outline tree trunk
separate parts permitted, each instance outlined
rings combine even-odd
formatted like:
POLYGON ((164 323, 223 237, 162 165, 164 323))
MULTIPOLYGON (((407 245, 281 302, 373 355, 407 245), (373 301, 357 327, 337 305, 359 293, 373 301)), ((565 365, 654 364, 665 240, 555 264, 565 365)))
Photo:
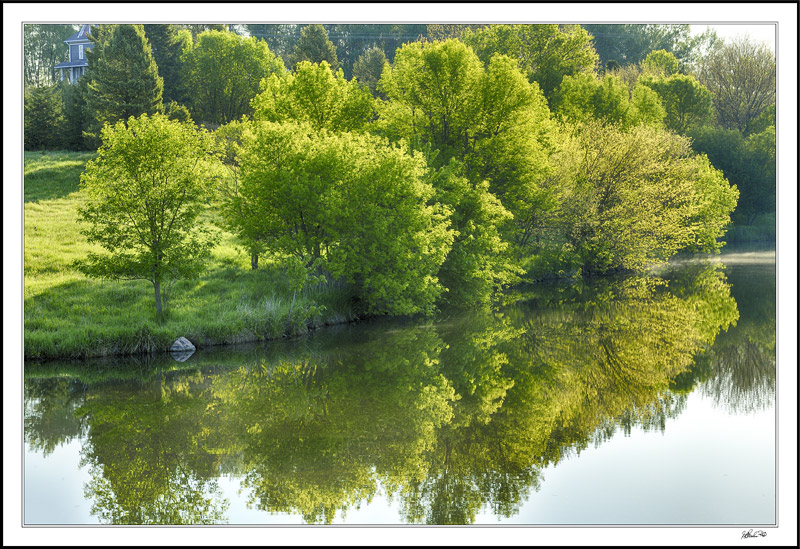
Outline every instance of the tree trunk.
POLYGON ((257 253, 252 253, 251 256, 251 266, 252 270, 257 270, 258 268, 258 261, 259 257, 257 253))
POLYGON ((155 296, 156 311, 158 316, 162 316, 162 306, 161 293, 160 282, 153 282, 154 286, 155 296))

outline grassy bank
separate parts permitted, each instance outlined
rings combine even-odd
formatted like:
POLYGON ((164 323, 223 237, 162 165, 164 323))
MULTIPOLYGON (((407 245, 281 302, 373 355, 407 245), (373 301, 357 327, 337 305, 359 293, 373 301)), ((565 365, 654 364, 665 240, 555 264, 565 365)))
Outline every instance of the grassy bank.
MULTIPOLYGON (((80 174, 93 153, 53 152, 25 152, 24 211, 24 358, 70 358, 166 351, 175 339, 183 335, 199 346, 270 339, 299 334, 319 326, 349 321, 355 318, 348 288, 335 285, 306 288, 294 295, 279 264, 267 258, 261 259, 259 271, 251 271, 248 257, 236 247, 232 235, 222 231, 206 270, 199 280, 177 282, 172 289, 165 319, 156 319, 152 284, 145 281, 104 281, 87 278, 72 266, 73 262, 100 248, 87 242, 77 221, 77 207, 85 200, 79 188, 80 174)), ((212 209, 202 222, 212 224, 217 211, 212 209)))

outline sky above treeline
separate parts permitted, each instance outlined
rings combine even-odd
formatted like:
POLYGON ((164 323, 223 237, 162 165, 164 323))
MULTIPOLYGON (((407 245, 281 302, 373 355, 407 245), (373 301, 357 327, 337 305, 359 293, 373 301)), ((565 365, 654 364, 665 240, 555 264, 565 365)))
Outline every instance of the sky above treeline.
POLYGON ((700 34, 710 27, 716 31, 717 36, 727 41, 737 37, 747 35, 754 41, 764 42, 773 51, 775 51, 775 24, 725 24, 701 25, 691 24, 691 34, 700 34))

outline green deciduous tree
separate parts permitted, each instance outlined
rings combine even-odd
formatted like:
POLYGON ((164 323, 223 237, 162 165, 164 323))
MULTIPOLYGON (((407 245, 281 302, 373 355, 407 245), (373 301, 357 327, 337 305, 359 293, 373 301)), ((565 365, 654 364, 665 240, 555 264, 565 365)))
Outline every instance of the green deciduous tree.
POLYGON ((279 76, 274 74, 262 82, 261 93, 253 99, 254 119, 275 122, 293 121, 310 123, 316 129, 325 128, 332 131, 351 131, 362 130, 374 115, 374 100, 368 89, 360 87, 356 81, 347 81, 341 68, 335 74, 325 60, 318 64, 302 61, 296 65, 295 73, 279 76))
POLYGON ((244 38, 231 32, 215 31, 205 31, 199 35, 192 51, 184 57, 184 78, 189 89, 190 101, 189 107, 196 121, 222 124, 238 119, 243 115, 252 115, 251 101, 258 92, 261 80, 273 74, 282 74, 285 70, 282 60, 274 55, 265 41, 257 41, 254 37, 244 38))
POLYGON ((487 64, 495 53, 505 54, 518 60, 529 81, 538 83, 548 101, 564 76, 594 70, 599 59, 591 43, 591 36, 578 25, 530 24, 528 25, 488 25, 476 30, 467 30, 463 35, 462 40, 473 48, 482 61, 487 64))
POLYGON ((320 63, 325 60, 333 70, 337 70, 340 66, 335 47, 328 37, 328 33, 321 24, 312 24, 302 28, 300 37, 295 45, 290 59, 292 68, 302 61, 308 61, 312 63, 320 63))
POLYGON ((590 73, 582 73, 577 75, 565 77, 554 98, 554 111, 564 119, 575 122, 603 119, 607 122, 625 125, 630 125, 635 118, 635 112, 630 103, 630 97, 627 85, 613 74, 607 74, 601 79, 590 73))
POLYGON ((748 38, 740 38, 727 43, 704 58, 699 68, 699 78, 712 94, 718 122, 720 126, 726 129, 735 129, 747 135, 751 123, 769 107, 775 103, 776 85, 776 68, 775 55, 765 44, 752 41, 748 38))
POLYGON ((678 59, 670 52, 662 49, 660 50, 655 50, 647 54, 646 58, 640 63, 644 71, 655 76, 660 76, 665 77, 678 73, 678 59))
POLYGON ((695 247, 711 252, 719 248, 716 239, 723 235, 739 191, 729 185, 720 172, 712 168, 707 160, 693 155, 687 139, 670 132, 647 126, 636 126, 626 131, 595 122, 581 128, 576 137, 581 152, 580 161, 571 178, 573 184, 563 205, 566 236, 584 271, 605 271, 615 268, 640 269, 649 264, 665 260, 684 247, 695 247))
POLYGON ((87 195, 87 203, 79 209, 80 219, 89 226, 82 231, 90 241, 100 244, 109 254, 91 254, 78 266, 89 276, 113 279, 137 279, 150 281, 154 286, 156 313, 162 315, 162 284, 181 278, 190 278, 198 274, 213 242, 210 233, 195 221, 209 195, 214 159, 210 154, 212 144, 209 136, 203 131, 198 132, 193 126, 169 120, 166 116, 158 114, 151 117, 144 115, 104 127, 102 131, 102 143, 96 159, 89 161, 81 178, 81 186, 87 195))
POLYGON ((542 184, 547 177, 549 151, 555 146, 552 139, 554 128, 545 99, 536 83, 530 84, 513 59, 503 55, 495 55, 486 68, 468 47, 455 39, 443 42, 406 44, 396 52, 394 65, 384 71, 379 87, 390 99, 382 105, 377 129, 396 139, 407 138, 438 150, 437 166, 445 165, 453 158, 464 163, 466 177, 475 188, 484 180, 489 181, 489 189, 514 216, 514 224, 504 238, 519 241, 528 226, 545 205, 548 196, 542 184))
POLYGON ((664 121, 666 127, 680 134, 685 134, 690 127, 707 122, 713 114, 711 93, 692 76, 680 74, 674 74, 664 77, 655 77, 645 73, 639 79, 639 85, 646 86, 655 91, 661 99, 666 114, 664 121))
POLYGON ((95 27, 92 32, 92 39, 96 47, 86 55, 89 63, 85 77, 88 81, 87 88, 87 109, 91 116, 87 133, 94 144, 98 142, 100 130, 105 123, 113 124, 117 121, 145 114, 154 114, 163 110, 163 80, 160 76, 142 25, 116 25, 95 27))
POLYGON ((26 89, 24 99, 24 147, 28 150, 59 148, 62 144, 63 126, 64 117, 63 110, 62 87, 55 85, 49 86, 39 86, 26 89))
MULTIPOLYGON (((345 279, 356 286, 369 312, 403 314, 430 312, 443 288, 435 277, 452 243, 453 233, 448 227, 447 212, 438 206, 428 205, 435 191, 425 180, 427 165, 421 155, 407 153, 404 148, 396 147, 377 137, 343 132, 335 134, 303 124, 261 122, 256 125, 254 135, 245 141, 240 158, 242 178, 235 200, 255 214, 241 217, 241 236, 251 239, 255 230, 262 231, 268 249, 300 258, 310 268, 345 279), (249 229, 254 222, 257 229, 249 229)), ((235 205, 227 211, 235 213, 241 210, 235 205)))

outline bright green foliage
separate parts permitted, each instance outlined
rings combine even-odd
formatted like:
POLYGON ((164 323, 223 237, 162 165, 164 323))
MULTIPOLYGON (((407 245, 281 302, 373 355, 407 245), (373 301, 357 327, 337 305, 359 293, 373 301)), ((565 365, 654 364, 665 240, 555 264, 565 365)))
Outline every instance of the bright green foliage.
POLYGON ((263 122, 256 125, 255 134, 245 141, 240 158, 242 180, 234 205, 229 211, 236 212, 240 203, 254 214, 239 218, 240 235, 248 239, 261 230, 268 249, 298 257, 308 266, 355 284, 369 312, 403 314, 430 312, 442 289, 435 276, 452 243, 454 233, 448 228, 447 211, 438 206, 428 205, 435 191, 424 179, 428 167, 420 154, 411 155, 377 137, 347 133, 333 134, 304 125, 263 122))
POLYGON ((99 35, 93 37, 98 48, 87 55, 89 67, 84 78, 88 78, 87 109, 91 116, 87 133, 96 144, 102 127, 106 123, 113 124, 118 121, 145 114, 153 114, 162 111, 163 80, 160 76, 142 25, 116 25, 105 28, 96 28, 92 30, 99 35))
POLYGON ((162 315, 161 284, 181 278, 191 278, 199 274, 213 242, 208 230, 198 225, 196 219, 210 193, 209 182, 214 159, 209 153, 211 149, 210 137, 204 132, 197 132, 193 126, 169 120, 165 115, 143 116, 113 125, 106 125, 102 132, 103 143, 96 159, 89 161, 81 178, 81 186, 88 196, 85 206, 79 208, 80 219, 89 225, 83 232, 90 242, 99 243, 110 255, 89 254, 79 267, 90 277, 130 280, 148 280, 154 284, 157 315, 162 315))
POLYGON ((393 66, 383 72, 379 88, 390 98, 390 103, 382 114, 388 134, 396 138, 417 137, 430 144, 441 152, 440 160, 445 162, 452 156, 463 156, 475 124, 481 89, 481 79, 485 71, 479 59, 466 45, 454 39, 443 42, 426 43, 418 42, 403 45, 396 53, 393 66))
POLYGON ((720 248, 715 240, 723 234, 738 193, 705 159, 699 159, 691 154, 688 140, 670 132, 646 126, 637 126, 626 131, 596 123, 582 127, 576 137, 583 157, 572 177, 574 184, 563 204, 565 232, 570 248, 576 255, 584 272, 602 272, 615 268, 638 269, 667 259, 685 247, 697 247, 708 251, 720 248))
POLYGON ((63 103, 61 94, 62 90, 58 85, 34 87, 27 88, 24 99, 24 145, 26 150, 60 148, 63 129, 63 103))
POLYGON ((631 117, 631 123, 634 125, 644 124, 662 127, 666 114, 661 98, 656 92, 646 86, 637 84, 634 88, 631 94, 631 107, 634 113, 631 117))
POLYGON ((547 204, 549 194, 542 185, 549 172, 548 158, 555 145, 553 141, 554 128, 546 102, 537 85, 529 83, 514 61, 505 55, 495 55, 486 68, 469 48, 457 40, 443 42, 406 44, 398 50, 393 67, 385 69, 379 86, 389 97, 376 124, 379 129, 395 139, 412 137, 412 142, 426 144, 439 151, 437 166, 445 165, 452 157, 464 163, 466 177, 476 190, 483 180, 489 181, 489 189, 514 216, 515 223, 504 237, 519 242, 527 228, 547 204))
POLYGON ((678 59, 670 52, 662 49, 650 52, 641 63, 643 70, 647 73, 656 76, 666 77, 674 75, 678 72, 678 59))
POLYGON ((293 68, 299 63, 303 61, 320 64, 323 60, 334 70, 340 69, 340 64, 337 57, 336 48, 328 37, 328 33, 321 24, 313 24, 305 26, 301 31, 301 35, 294 47, 291 59, 291 67, 293 68))
POLYGON ((577 75, 565 77, 553 100, 555 112, 563 118, 576 123, 600 119, 612 124, 630 125, 635 118, 635 110, 631 107, 628 89, 625 83, 613 74, 607 74, 601 79, 590 73, 582 73, 577 75))
POLYGON ((461 38, 467 45, 471 46, 484 63, 488 64, 493 55, 497 53, 507 55, 518 60, 521 68, 531 82, 537 82, 548 100, 561 83, 563 76, 589 71, 593 71, 598 61, 598 57, 592 46, 591 37, 584 28, 577 25, 531 24, 529 25, 490 25, 474 31, 468 29, 461 38))
POLYGON ((693 212, 687 220, 693 236, 693 241, 686 246, 691 250, 706 252, 719 252, 721 245, 716 240, 724 234, 731 221, 730 215, 736 207, 739 196, 739 192, 736 186, 731 186, 721 171, 712 166, 705 154, 691 158, 688 163, 690 171, 688 175, 694 186, 692 195, 695 201, 693 212))
POLYGON ((467 178, 460 175, 464 168, 452 159, 449 164, 436 171, 431 178, 436 191, 436 201, 447 206, 453 212, 450 218, 455 234, 454 242, 439 273, 439 278, 448 291, 442 298, 445 302, 461 306, 470 306, 489 301, 496 289, 517 281, 518 268, 511 257, 509 243, 503 240, 501 231, 514 217, 489 190, 489 184, 485 180, 473 185, 467 178))
POLYGON ((261 93, 253 99, 254 119, 259 121, 283 122, 288 121, 309 123, 316 129, 324 128, 333 131, 361 131, 374 116, 374 100, 368 89, 360 87, 356 81, 347 81, 341 69, 334 73, 325 60, 318 64, 302 61, 297 65, 294 73, 281 76, 272 75, 262 83, 261 93))
POLYGON ((664 122, 667 128, 677 133, 684 134, 693 126, 704 123, 710 119, 713 113, 711 93, 692 76, 680 74, 675 74, 665 77, 655 77, 645 73, 638 79, 639 85, 646 86, 655 91, 661 99, 666 115, 664 122))
POLYGON ((374 96, 380 93, 377 90, 377 85, 383 71, 384 67, 388 62, 386 55, 382 49, 374 47, 368 50, 358 57, 353 66, 353 77, 362 85, 366 85, 374 96))
POLYGON ((144 24, 144 31, 151 45, 152 53, 158 67, 158 71, 164 82, 163 100, 166 105, 172 101, 182 102, 186 100, 186 91, 184 83, 181 79, 181 58, 192 49, 192 36, 190 31, 186 29, 180 29, 178 25, 164 24, 144 24))
POLYGON ((231 32, 215 31, 201 32, 192 51, 184 56, 184 76, 191 100, 189 107, 197 122, 221 124, 252 114, 251 101, 258 93, 261 80, 273 74, 282 74, 285 70, 282 60, 274 55, 264 41, 258 41, 254 38, 244 38, 231 32))

